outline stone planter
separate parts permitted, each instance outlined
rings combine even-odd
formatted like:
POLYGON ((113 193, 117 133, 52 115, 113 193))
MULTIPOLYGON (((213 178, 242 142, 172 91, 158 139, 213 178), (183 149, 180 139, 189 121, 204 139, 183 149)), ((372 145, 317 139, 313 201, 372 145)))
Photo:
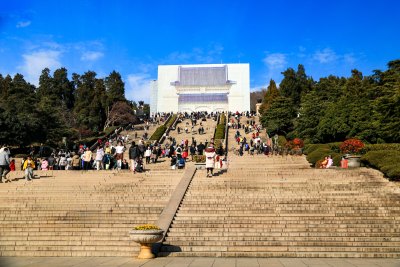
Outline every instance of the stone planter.
POLYGON ((157 242, 161 240, 163 237, 163 230, 131 230, 129 234, 130 234, 131 239, 135 242, 139 243, 141 245, 140 252, 138 256, 139 259, 148 259, 155 258, 155 256, 152 252, 152 244, 157 242))
POLYGON ((361 156, 351 155, 350 155, 346 157, 348 161, 348 168, 357 168, 361 166, 361 156))
POLYGON ((196 170, 197 168, 198 170, 201 169, 199 170, 204 169, 206 168, 206 163, 195 163, 196 170))

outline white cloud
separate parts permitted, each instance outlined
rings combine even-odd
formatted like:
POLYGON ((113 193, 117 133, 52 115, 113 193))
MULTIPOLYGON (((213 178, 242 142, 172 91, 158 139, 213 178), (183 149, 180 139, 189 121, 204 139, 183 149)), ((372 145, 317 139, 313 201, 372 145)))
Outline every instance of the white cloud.
POLYGON ((316 51, 314 55, 313 54, 313 59, 319 62, 320 63, 328 63, 336 61, 338 58, 338 57, 334 51, 329 48, 326 48, 321 51, 316 51))
POLYGON ((125 95, 127 99, 137 101, 135 102, 142 100, 146 103, 150 103, 150 84, 153 79, 150 78, 148 74, 144 73, 136 73, 134 74, 130 74, 128 75, 126 85, 127 83, 125 95))
POLYGON ((270 70, 276 70, 283 69, 286 65, 287 64, 286 55, 281 53, 274 53, 267 55, 263 60, 263 61, 270 70))
POLYGON ((95 51, 87 51, 82 54, 81 59, 83 61, 95 61, 99 59, 105 55, 101 52, 95 51))
POLYGON ((343 57, 343 58, 345 62, 346 63, 350 65, 354 65, 355 64, 357 60, 355 56, 352 54, 345 54, 343 57))
POLYGON ((208 49, 198 48, 200 47, 193 48, 191 52, 184 52, 176 51, 169 54, 166 59, 166 64, 170 64, 177 63, 175 64, 190 63, 192 64, 197 63, 219 63, 224 47, 219 44, 211 44, 208 49))
POLYGON ((28 27, 31 23, 31 21, 19 21, 16 26, 17 28, 21 28, 28 27))
POLYGON ((37 51, 22 55, 24 61, 22 65, 18 67, 22 72, 25 76, 26 80, 35 85, 38 85, 39 75, 40 77, 41 72, 44 68, 48 68, 53 70, 61 67, 62 65, 60 61, 61 52, 54 50, 40 50, 42 51, 37 51))

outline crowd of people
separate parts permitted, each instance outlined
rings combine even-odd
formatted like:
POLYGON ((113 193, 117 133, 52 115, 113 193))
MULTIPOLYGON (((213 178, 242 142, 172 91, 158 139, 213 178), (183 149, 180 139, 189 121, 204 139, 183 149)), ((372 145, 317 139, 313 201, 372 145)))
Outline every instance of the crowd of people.
POLYGON ((273 146, 274 140, 267 135, 266 140, 262 140, 260 134, 262 129, 263 129, 261 124, 257 124, 253 118, 254 114, 250 113, 237 113, 233 116, 231 116, 231 120, 228 122, 228 127, 234 130, 236 130, 235 135, 235 140, 237 144, 237 148, 234 148, 234 153, 240 156, 242 156, 246 153, 250 155, 263 154, 268 156, 272 154, 273 150, 273 146), (244 130, 244 135, 241 134, 240 129, 244 130), (251 136, 246 137, 246 134, 251 136))
MULTIPOLYGON (((148 132, 151 124, 158 124, 164 122, 169 114, 157 114, 144 123, 139 130, 144 131, 142 135, 138 137, 138 131, 134 131, 133 135, 121 135, 117 131, 106 139, 99 139, 94 146, 90 147, 84 144, 80 144, 72 148, 72 150, 61 149, 57 151, 53 150, 49 156, 45 156, 45 151, 42 144, 38 151, 32 145, 27 156, 23 158, 19 168, 24 171, 26 181, 31 181, 33 177, 33 170, 114 170, 130 170, 135 173, 144 171, 144 166, 150 164, 158 163, 160 158, 169 158, 171 169, 180 169, 185 167, 187 161, 195 161, 195 156, 205 156, 208 170, 207 175, 212 175, 211 165, 216 166, 221 164, 224 153, 223 144, 218 144, 217 148, 214 148, 214 144, 212 139, 198 142, 193 135, 201 135, 210 130, 204 126, 207 120, 217 120, 218 113, 194 112, 196 113, 181 113, 178 121, 182 123, 186 118, 190 121, 176 129, 179 135, 183 130, 186 134, 190 131, 192 135, 190 139, 183 137, 179 143, 175 138, 167 136, 165 144, 161 145, 156 142, 150 142, 148 132), (130 159, 124 158, 126 147, 131 143, 128 153, 130 159)), ((0 170, 1 182, 11 182, 7 175, 10 171, 18 169, 15 164, 15 159, 11 159, 10 154, 10 150, 6 147, 2 147, 0 151, 0 170)), ((130 130, 137 130, 134 125, 130 130)), ((255 125, 251 123, 252 127, 255 125)))

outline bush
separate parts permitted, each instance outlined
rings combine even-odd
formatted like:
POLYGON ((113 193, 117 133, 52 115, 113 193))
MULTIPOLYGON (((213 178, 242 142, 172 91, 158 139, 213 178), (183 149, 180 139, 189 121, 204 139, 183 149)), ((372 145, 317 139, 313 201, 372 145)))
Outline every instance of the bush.
POLYGON ((312 164, 310 165, 315 166, 318 160, 320 160, 325 159, 323 158, 329 155, 333 153, 332 152, 329 148, 319 148, 321 149, 317 149, 307 155, 307 160, 312 164))
POLYGON ((352 138, 354 139, 349 139, 345 141, 340 144, 340 151, 343 153, 356 154, 360 152, 364 147, 364 143, 358 139, 356 139, 352 138))
POLYGON ((384 150, 396 150, 400 151, 400 144, 398 143, 389 143, 385 144, 369 144, 364 147, 365 152, 373 151, 384 150))
POLYGON ((303 150, 303 153, 307 155, 315 151, 316 150, 324 148, 329 149, 330 149, 329 145, 327 144, 308 144, 310 145, 306 145, 303 150))
POLYGON ((327 144, 332 151, 338 153, 342 152, 341 151, 340 148, 341 142, 332 142, 334 143, 329 143, 327 144))
POLYGON ((280 135, 279 137, 278 135, 278 145, 281 147, 285 147, 285 146, 287 142, 286 138, 285 137, 280 135))
POLYGON ((381 171, 391 180, 400 180, 400 164, 399 166, 400 158, 400 151, 396 150, 381 150, 379 151, 371 151, 366 153, 361 159, 364 164, 372 167, 377 169, 381 171))
POLYGON ((120 127, 115 126, 111 126, 111 127, 106 128, 103 133, 104 138, 105 137, 115 132, 116 129, 120 127))
POLYGON ((225 125, 226 123, 226 117, 224 113, 223 112, 220 116, 220 123, 219 124, 225 125))
POLYGON ((169 117, 169 118, 164 125, 166 126, 166 130, 167 129, 172 126, 175 121, 177 117, 177 114, 173 114, 173 115, 169 117))
POLYGON ((150 140, 158 140, 162 137, 165 132, 167 128, 165 125, 162 125, 158 127, 155 131, 150 138, 150 140))
POLYGON ((333 161, 333 165, 336 166, 340 166, 341 164, 342 154, 336 153, 332 153, 330 154, 332 157, 333 161))
POLYGON ((164 124, 164 125, 159 126, 155 131, 150 138, 150 140, 159 140, 163 135, 168 128, 172 126, 177 117, 177 114, 174 114, 169 117, 169 118, 164 124))
POLYGON ((225 125, 219 124, 218 124, 215 132, 214 139, 214 140, 219 139, 224 139, 225 137, 225 125))

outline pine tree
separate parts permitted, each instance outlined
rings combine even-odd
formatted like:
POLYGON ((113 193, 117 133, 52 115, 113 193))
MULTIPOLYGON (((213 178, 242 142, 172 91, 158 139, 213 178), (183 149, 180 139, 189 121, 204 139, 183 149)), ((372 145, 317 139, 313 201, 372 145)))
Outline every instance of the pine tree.
POLYGON ((126 101, 125 94, 124 82, 122 80, 121 76, 118 72, 114 71, 112 71, 109 75, 109 76, 105 78, 105 83, 107 94, 107 106, 110 107, 115 103, 119 101, 126 101))
POLYGON ((263 101, 259 111, 261 113, 259 114, 263 114, 267 111, 268 111, 274 101, 280 94, 275 82, 272 78, 271 80, 263 99, 263 101))

